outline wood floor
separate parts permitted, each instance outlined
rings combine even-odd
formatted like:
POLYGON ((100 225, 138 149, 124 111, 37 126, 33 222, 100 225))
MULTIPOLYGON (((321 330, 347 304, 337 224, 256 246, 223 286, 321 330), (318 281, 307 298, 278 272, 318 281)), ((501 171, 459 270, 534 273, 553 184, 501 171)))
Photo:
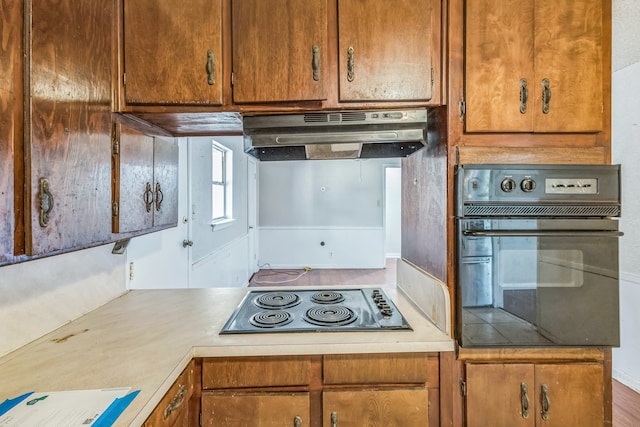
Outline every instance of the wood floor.
POLYGON ((278 285, 289 286, 309 286, 362 285, 377 285, 382 286, 387 285, 396 286, 396 259, 388 259, 385 268, 379 269, 311 269, 307 271, 303 269, 278 270, 266 269, 259 270, 251 279, 249 283, 250 287, 261 286, 274 286, 278 285))
POLYGON ((640 393, 635 392, 634 390, 615 380, 613 382, 613 427, 636 427, 640 426, 640 393))
MULTIPOLYGON (((252 277, 249 286, 304 286, 359 285, 376 285, 383 286, 387 285, 396 286, 396 259, 388 259, 385 269, 312 269, 307 272, 303 269, 285 270, 262 269, 252 277)), ((614 379, 613 384, 613 427, 640 427, 640 394, 614 379)))

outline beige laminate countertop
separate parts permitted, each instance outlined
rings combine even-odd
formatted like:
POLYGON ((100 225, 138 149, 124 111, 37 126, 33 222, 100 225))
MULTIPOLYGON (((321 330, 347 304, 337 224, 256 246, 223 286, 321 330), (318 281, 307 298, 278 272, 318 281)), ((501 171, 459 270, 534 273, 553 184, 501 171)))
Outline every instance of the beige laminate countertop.
POLYGON ((385 289, 414 330, 410 331, 289 333, 217 335, 219 331, 247 292, 247 288, 140 290, 132 291, 32 342, 0 358, 0 402, 33 391, 48 391, 121 387, 130 387, 141 392, 117 420, 115 426, 138 426, 142 424, 191 359, 196 357, 361 353, 402 352, 437 352, 453 350, 453 340, 436 327, 399 291, 385 289))

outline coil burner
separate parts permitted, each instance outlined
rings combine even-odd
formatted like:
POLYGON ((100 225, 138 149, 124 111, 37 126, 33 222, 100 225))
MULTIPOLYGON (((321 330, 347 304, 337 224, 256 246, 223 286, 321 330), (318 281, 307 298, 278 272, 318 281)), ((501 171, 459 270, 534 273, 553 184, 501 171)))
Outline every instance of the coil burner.
POLYGON ((256 306, 267 309, 284 309, 292 307, 298 305, 301 301, 300 297, 296 294, 291 292, 271 292, 260 295, 256 298, 255 303, 256 306))
POLYGON ((281 310, 269 310, 257 313, 250 318, 249 322, 253 325, 260 328, 273 328, 280 327, 292 322, 294 318, 289 312, 281 310))
POLYGON ((311 297, 311 301, 321 304, 334 304, 342 302, 346 299, 343 294, 339 292, 333 291, 321 291, 314 293, 311 297))
POLYGON ((304 318, 305 321, 320 326, 338 326, 347 325, 353 322, 358 318, 355 312, 347 307, 339 305, 329 305, 325 306, 319 306, 313 307, 306 311, 304 318))
POLYGON ((353 289, 338 288, 334 289, 268 290, 250 290, 223 327, 219 334, 294 332, 378 331, 387 330, 411 330, 411 328, 394 304, 380 288, 359 288, 353 289))

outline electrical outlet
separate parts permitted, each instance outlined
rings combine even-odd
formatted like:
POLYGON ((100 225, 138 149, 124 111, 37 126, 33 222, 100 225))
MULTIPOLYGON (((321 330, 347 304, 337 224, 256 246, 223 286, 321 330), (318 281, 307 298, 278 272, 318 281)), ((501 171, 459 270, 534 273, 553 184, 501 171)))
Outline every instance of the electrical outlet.
POLYGON ((134 262, 130 262, 129 265, 129 281, 133 281, 134 275, 134 262))

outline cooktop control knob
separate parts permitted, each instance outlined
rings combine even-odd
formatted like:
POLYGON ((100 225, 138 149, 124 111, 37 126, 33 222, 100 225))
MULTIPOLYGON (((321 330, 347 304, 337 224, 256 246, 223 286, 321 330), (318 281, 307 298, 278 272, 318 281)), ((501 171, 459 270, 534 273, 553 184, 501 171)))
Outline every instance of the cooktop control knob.
POLYGON ((531 192, 535 190, 536 186, 536 182, 531 178, 527 177, 528 178, 523 179, 520 184, 521 188, 524 192, 531 192))
POLYGON ((510 192, 514 190, 516 188, 516 184, 514 180, 512 178, 508 177, 503 179, 500 186, 501 186, 502 191, 506 192, 510 192))

